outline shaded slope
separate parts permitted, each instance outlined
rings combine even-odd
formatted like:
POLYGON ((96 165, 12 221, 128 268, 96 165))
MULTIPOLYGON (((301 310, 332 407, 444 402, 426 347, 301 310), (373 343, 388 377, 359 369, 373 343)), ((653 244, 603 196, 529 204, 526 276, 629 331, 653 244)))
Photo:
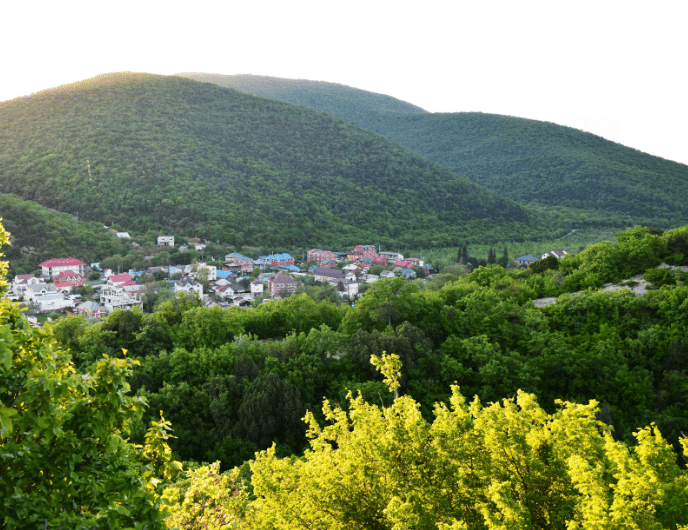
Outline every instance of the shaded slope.
POLYGON ((688 166, 650 155, 575 129, 533 120, 480 113, 426 113, 416 107, 397 100, 391 105, 388 97, 334 84, 315 82, 251 76, 221 76, 205 74, 181 74, 285 101, 307 105, 335 114, 387 137, 425 156, 443 166, 509 198, 542 206, 564 206, 616 225, 653 224, 660 226, 675 226, 688 222, 688 166))
POLYGON ((111 74, 0 104, 0 191, 108 224, 118 222, 131 229, 165 229, 234 244, 285 245, 347 245, 360 240, 378 243, 395 242, 411 246, 453 244, 458 240, 537 236, 548 221, 539 218, 535 227, 529 213, 517 204, 494 195, 422 157, 342 119, 305 107, 287 104, 181 78, 136 74, 111 74))
POLYGON ((1 249, 10 265, 9 279, 16 274, 30 273, 37 270, 40 263, 52 258, 75 256, 88 263, 119 253, 123 253, 124 245, 117 237, 98 223, 90 223, 79 221, 69 214, 52 211, 32 202, 23 200, 10 194, 0 194, 0 216, 2 224, 10 234, 11 245, 6 246, 1 249))

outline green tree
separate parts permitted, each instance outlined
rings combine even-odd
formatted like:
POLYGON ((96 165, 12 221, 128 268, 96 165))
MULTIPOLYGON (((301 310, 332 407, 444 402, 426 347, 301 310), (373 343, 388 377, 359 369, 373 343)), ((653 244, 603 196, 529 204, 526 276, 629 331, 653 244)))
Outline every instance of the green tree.
MULTIPOLYGON (((454 385, 449 404, 436 404, 434 422, 427 422, 420 413, 419 406, 410 396, 397 397, 391 406, 380 408, 350 394, 348 412, 325 402, 323 409, 328 424, 322 428, 311 413, 306 414, 310 447, 301 459, 278 458, 274 448, 261 452, 251 464, 253 488, 256 496, 246 520, 256 529, 371 529, 558 530, 602 528, 618 529, 633 528, 677 529, 688 523, 688 476, 675 462, 676 456, 654 426, 637 432, 638 445, 633 450, 613 440, 604 424, 596 420, 596 402, 585 405, 559 402, 557 411, 548 415, 531 395, 519 391, 515 397, 483 407, 477 397, 469 406, 454 385)), ((398 358, 384 355, 376 361, 392 393, 398 385, 398 358)))

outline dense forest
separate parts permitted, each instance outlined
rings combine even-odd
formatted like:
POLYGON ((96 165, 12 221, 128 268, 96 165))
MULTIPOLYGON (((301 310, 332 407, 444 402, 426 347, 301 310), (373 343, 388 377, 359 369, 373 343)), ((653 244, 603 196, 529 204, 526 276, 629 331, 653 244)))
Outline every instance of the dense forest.
POLYGON ((85 222, 77 220, 74 216, 45 208, 33 202, 23 200, 10 194, 0 194, 0 215, 4 226, 10 234, 10 245, 3 246, 2 251, 10 263, 9 278, 18 273, 27 273, 35 271, 41 262, 57 257, 74 256, 88 263, 113 255, 125 253, 126 245, 101 224, 94 222, 85 222))
MULTIPOLYGON (((34 432, 29 409, 15 407, 31 363, 69 362, 56 381, 80 386, 58 410, 76 410, 44 420, 40 427, 71 434, 86 397, 105 403, 103 424, 116 422, 112 407, 127 409, 116 429, 131 439, 115 438, 119 460, 168 478, 169 525, 188 528, 206 516, 219 528, 230 519, 254 528, 503 528, 502 522, 514 519, 513 528, 587 528, 596 517, 617 529, 634 520, 639 528, 677 528, 688 523, 688 476, 679 467, 688 424, 686 384, 688 312, 688 231, 688 226, 669 231, 638 227, 617 234, 617 244, 602 242, 561 260, 546 259, 527 269, 509 270, 492 264, 468 273, 443 274, 423 287, 400 278, 376 282, 352 308, 297 295, 250 310, 207 309, 192 300, 165 301, 153 314, 118 310, 94 325, 78 317, 63 318, 29 343, 71 352, 71 358, 44 353, 27 357, 21 321, 5 306, 3 324, 17 343, 2 354, 0 385, 11 391, 2 394, 0 444, 8 455, 21 450, 5 430, 12 424, 34 432), (655 286, 640 298, 627 289, 611 293, 601 286, 642 275, 655 286), (174 479, 172 458, 186 461, 188 476, 174 479), (134 442, 146 447, 146 459, 138 460, 125 445, 134 442), (555 304, 539 308, 533 300, 558 296, 555 304), (198 467, 198 463, 216 461, 220 466, 198 467)), ((23 471, 33 473, 40 460, 54 453, 27 434, 32 451, 23 471)), ((49 514, 50 508, 27 509, 16 496, 4 496, 5 507, 49 514)), ((27 493, 34 487, 18 478, 0 479, 0 492, 15 484, 27 493)), ((77 465, 79 471, 112 464, 101 458, 77 465)), ((46 384, 31 380, 29 387, 38 397, 46 384)), ((131 498, 154 495, 155 486, 131 498)), ((94 455, 107 451, 92 440, 94 455)), ((63 495, 52 488, 38 497, 63 495)), ((49 465, 56 478, 64 471, 49 465)), ((125 510, 113 513, 121 522, 125 510)))
POLYGON ((287 102, 309 106, 341 117, 384 136, 501 195, 520 202, 547 208, 553 206, 569 208, 573 215, 618 226, 640 223, 668 228, 688 223, 688 206, 683 198, 688 196, 688 166, 649 155, 578 130, 549 123, 513 117, 480 113, 428 113, 417 107, 390 97, 332 83, 245 75, 227 76, 211 74, 188 73, 179 75, 287 102))
POLYGON ((364 241, 431 247, 450 246, 460 240, 531 239, 554 230, 554 218, 529 210, 498 196, 404 148, 340 118, 304 107, 248 95, 233 90, 181 78, 138 74, 112 74, 0 104, 0 191, 109 226, 117 222, 127 229, 142 231, 161 229, 234 245, 281 246, 285 245, 338 246, 364 241))

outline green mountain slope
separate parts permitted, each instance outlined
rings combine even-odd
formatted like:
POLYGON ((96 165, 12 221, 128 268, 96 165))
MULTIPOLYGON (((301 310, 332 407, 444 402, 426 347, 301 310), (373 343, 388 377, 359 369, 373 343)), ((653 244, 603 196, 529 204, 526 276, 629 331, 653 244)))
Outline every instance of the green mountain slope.
POLYGON ((10 265, 9 279, 16 274, 30 273, 37 270, 40 263, 52 258, 67 257, 76 257, 88 263, 119 253, 123 253, 124 243, 98 223, 80 221, 71 215, 50 210, 30 201, 26 201, 9 194, 0 194, 0 217, 5 228, 10 234, 10 244, 1 249, 10 265))
POLYGON ((551 220, 536 216, 512 201, 497 196, 418 155, 338 117, 318 111, 186 79, 142 74, 111 74, 0 104, 0 192, 11 193, 54 209, 79 214, 78 218, 122 225, 132 230, 163 229, 233 244, 284 245, 347 245, 357 241, 404 244, 411 247, 452 245, 458 240, 479 240, 532 237, 552 228, 551 220))
POLYGON ((201 81, 211 82, 276 99, 309 106, 335 114, 382 135, 425 156, 443 166, 506 197, 535 205, 568 207, 586 216, 593 216, 617 225, 650 224, 661 226, 676 226, 688 222, 688 166, 649 155, 614 143, 592 134, 550 123, 513 117, 478 113, 427 113, 411 105, 388 97, 334 84, 253 76, 223 76, 204 74, 179 74, 201 81))

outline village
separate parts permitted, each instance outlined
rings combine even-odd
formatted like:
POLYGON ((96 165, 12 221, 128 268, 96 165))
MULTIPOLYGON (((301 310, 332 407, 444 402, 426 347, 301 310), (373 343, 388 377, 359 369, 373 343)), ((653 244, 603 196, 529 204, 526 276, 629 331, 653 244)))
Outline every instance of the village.
MULTIPOLYGON (((18 274, 11 282, 8 297, 24 303, 31 313, 40 314, 57 312, 83 315, 90 319, 100 318, 117 309, 144 308, 148 286, 140 280, 146 275, 167 282, 167 290, 177 296, 196 296, 208 307, 251 307, 258 303, 273 299, 279 300, 296 292, 301 285, 331 285, 342 300, 353 303, 366 286, 382 278, 403 277, 409 280, 431 276, 437 272, 433 267, 414 257, 406 258, 397 252, 378 252, 374 245, 359 245, 346 252, 317 249, 308 250, 306 260, 298 261, 288 253, 262 255, 255 259, 236 252, 225 254, 222 267, 202 262, 187 265, 150 267, 145 270, 114 271, 110 269, 101 269, 99 263, 87 264, 74 257, 50 259, 40 264, 41 274, 18 274), (83 286, 90 287, 93 294, 85 296, 83 286), (379 274, 371 274, 370 269, 378 265, 379 274)), ((174 236, 159 236, 156 243, 160 247, 175 247, 174 236)), ((202 251, 203 243, 191 243, 191 248, 202 251)), ((178 249, 181 253, 188 249, 188 245, 180 245, 178 249)))
MULTIPOLYGON (((162 289, 176 297, 198 297, 206 307, 235 307, 248 308, 269 300, 279 300, 292 294, 305 285, 330 285, 343 302, 352 303, 364 292, 368 285, 382 279, 400 277, 412 282, 418 278, 431 279, 437 275, 438 270, 416 257, 405 257, 398 252, 380 251, 373 245, 358 245, 346 252, 318 249, 309 249, 304 259, 297 261, 292 255, 285 253, 263 255, 253 258, 234 252, 224 255, 221 267, 203 261, 186 265, 154 266, 143 270, 115 271, 101 268, 99 263, 87 264, 74 257, 50 259, 40 264, 41 274, 21 274, 14 277, 7 295, 10 299, 23 302, 29 311, 29 319, 35 321, 31 314, 63 313, 81 315, 89 319, 98 319, 117 309, 127 310, 136 307, 143 310, 150 283, 141 280, 153 278, 166 284, 162 289)), ((538 258, 528 255, 516 258, 516 263, 521 267, 552 255, 558 259, 571 252, 554 250, 538 258)), ((175 248, 175 236, 158 236, 157 247, 175 248)), ((191 248, 200 252, 205 246, 202 242, 178 245, 177 250, 182 253, 191 248)))

